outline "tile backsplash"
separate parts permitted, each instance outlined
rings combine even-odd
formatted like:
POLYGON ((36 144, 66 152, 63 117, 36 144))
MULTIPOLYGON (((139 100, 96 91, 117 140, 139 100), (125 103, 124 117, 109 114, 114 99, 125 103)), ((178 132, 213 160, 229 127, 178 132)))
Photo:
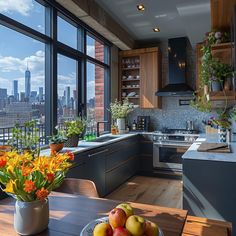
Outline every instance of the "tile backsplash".
POLYGON ((138 108, 129 114, 128 119, 130 124, 132 124, 133 120, 137 120, 137 116, 150 116, 150 130, 158 130, 164 128, 162 127, 185 129, 187 120, 192 120, 194 123, 194 128, 200 132, 204 132, 204 126, 201 120, 208 119, 212 114, 203 113, 198 111, 190 106, 179 106, 179 99, 186 99, 186 97, 180 98, 182 97, 162 97, 162 109, 142 109, 138 108))

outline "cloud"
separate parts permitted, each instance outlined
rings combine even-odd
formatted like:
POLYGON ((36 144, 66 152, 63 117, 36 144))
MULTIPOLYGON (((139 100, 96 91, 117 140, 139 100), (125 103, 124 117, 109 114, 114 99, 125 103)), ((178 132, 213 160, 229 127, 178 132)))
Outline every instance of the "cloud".
POLYGON ((29 12, 33 6, 32 0, 1 0, 0 3, 0 12, 3 13, 8 13, 17 12, 21 14, 22 15, 26 16, 30 13, 29 12))
POLYGON ((86 51, 87 49, 87 55, 92 56, 90 57, 95 57, 95 47, 91 45, 87 45, 86 51))
POLYGON ((95 97, 95 81, 93 80, 94 81, 89 81, 87 84, 87 99, 89 100, 91 98, 95 97))
POLYGON ((44 70, 44 61, 45 59, 44 52, 40 50, 36 52, 35 53, 35 54, 24 58, 22 59, 16 57, 8 56, 5 57, 0 55, 0 72, 8 72, 19 71, 22 73, 24 73, 26 69, 27 64, 28 62, 28 66, 31 72, 39 71, 40 70, 44 70))

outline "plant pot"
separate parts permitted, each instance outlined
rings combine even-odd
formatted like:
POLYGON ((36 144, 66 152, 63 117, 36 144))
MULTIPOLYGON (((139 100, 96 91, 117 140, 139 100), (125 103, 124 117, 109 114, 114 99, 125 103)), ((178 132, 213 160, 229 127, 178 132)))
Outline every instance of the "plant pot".
POLYGON ((222 91, 223 85, 222 87, 222 82, 221 82, 217 80, 216 81, 212 80, 211 83, 211 90, 214 92, 222 91))
POLYGON ((224 82, 224 90, 228 91, 231 90, 232 84, 232 78, 226 78, 224 82))
POLYGON ((45 201, 41 201, 25 202, 19 201, 17 200, 15 204, 14 221, 14 228, 17 233, 21 235, 33 235, 41 232, 47 228, 48 227, 49 219, 49 208, 48 199, 43 200, 45 201))
POLYGON ((126 122, 125 118, 118 118, 117 121, 117 125, 119 133, 121 131, 125 131, 126 129, 126 122))
POLYGON ((227 129, 225 128, 220 127, 219 126, 218 131, 219 142, 223 143, 227 141, 227 129))
POLYGON ((52 152, 58 152, 62 150, 64 146, 64 143, 52 143, 49 145, 52 152))
POLYGON ((77 135, 74 135, 76 136, 72 136, 68 138, 64 145, 66 146, 64 147, 77 147, 78 146, 79 138, 81 136, 77 135))

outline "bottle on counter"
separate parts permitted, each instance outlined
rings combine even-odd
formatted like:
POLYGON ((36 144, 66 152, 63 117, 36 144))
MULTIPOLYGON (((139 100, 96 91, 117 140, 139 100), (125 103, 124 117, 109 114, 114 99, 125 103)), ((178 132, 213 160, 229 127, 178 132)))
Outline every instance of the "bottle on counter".
POLYGON ((137 130, 137 124, 135 120, 134 120, 132 124, 132 130, 135 131, 137 130))

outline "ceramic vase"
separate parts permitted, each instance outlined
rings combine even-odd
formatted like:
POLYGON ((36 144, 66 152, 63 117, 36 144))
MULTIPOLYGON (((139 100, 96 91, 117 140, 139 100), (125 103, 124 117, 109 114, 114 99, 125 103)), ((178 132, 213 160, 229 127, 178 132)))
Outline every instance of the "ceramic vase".
POLYGON ((55 152, 53 151, 57 152, 61 151, 63 149, 64 145, 64 143, 52 143, 49 145, 52 152, 55 152))
POLYGON ((48 199, 43 200, 45 201, 41 201, 25 202, 19 201, 17 200, 15 204, 14 221, 14 228, 17 233, 21 235, 33 235, 41 232, 47 228, 48 227, 49 219, 49 208, 48 199))
POLYGON ((222 83, 220 81, 216 80, 212 80, 211 83, 211 89, 213 92, 217 92, 222 90, 222 83))
POLYGON ((117 125, 119 132, 120 133, 124 132, 126 129, 126 123, 125 118, 118 118, 117 121, 117 125))

